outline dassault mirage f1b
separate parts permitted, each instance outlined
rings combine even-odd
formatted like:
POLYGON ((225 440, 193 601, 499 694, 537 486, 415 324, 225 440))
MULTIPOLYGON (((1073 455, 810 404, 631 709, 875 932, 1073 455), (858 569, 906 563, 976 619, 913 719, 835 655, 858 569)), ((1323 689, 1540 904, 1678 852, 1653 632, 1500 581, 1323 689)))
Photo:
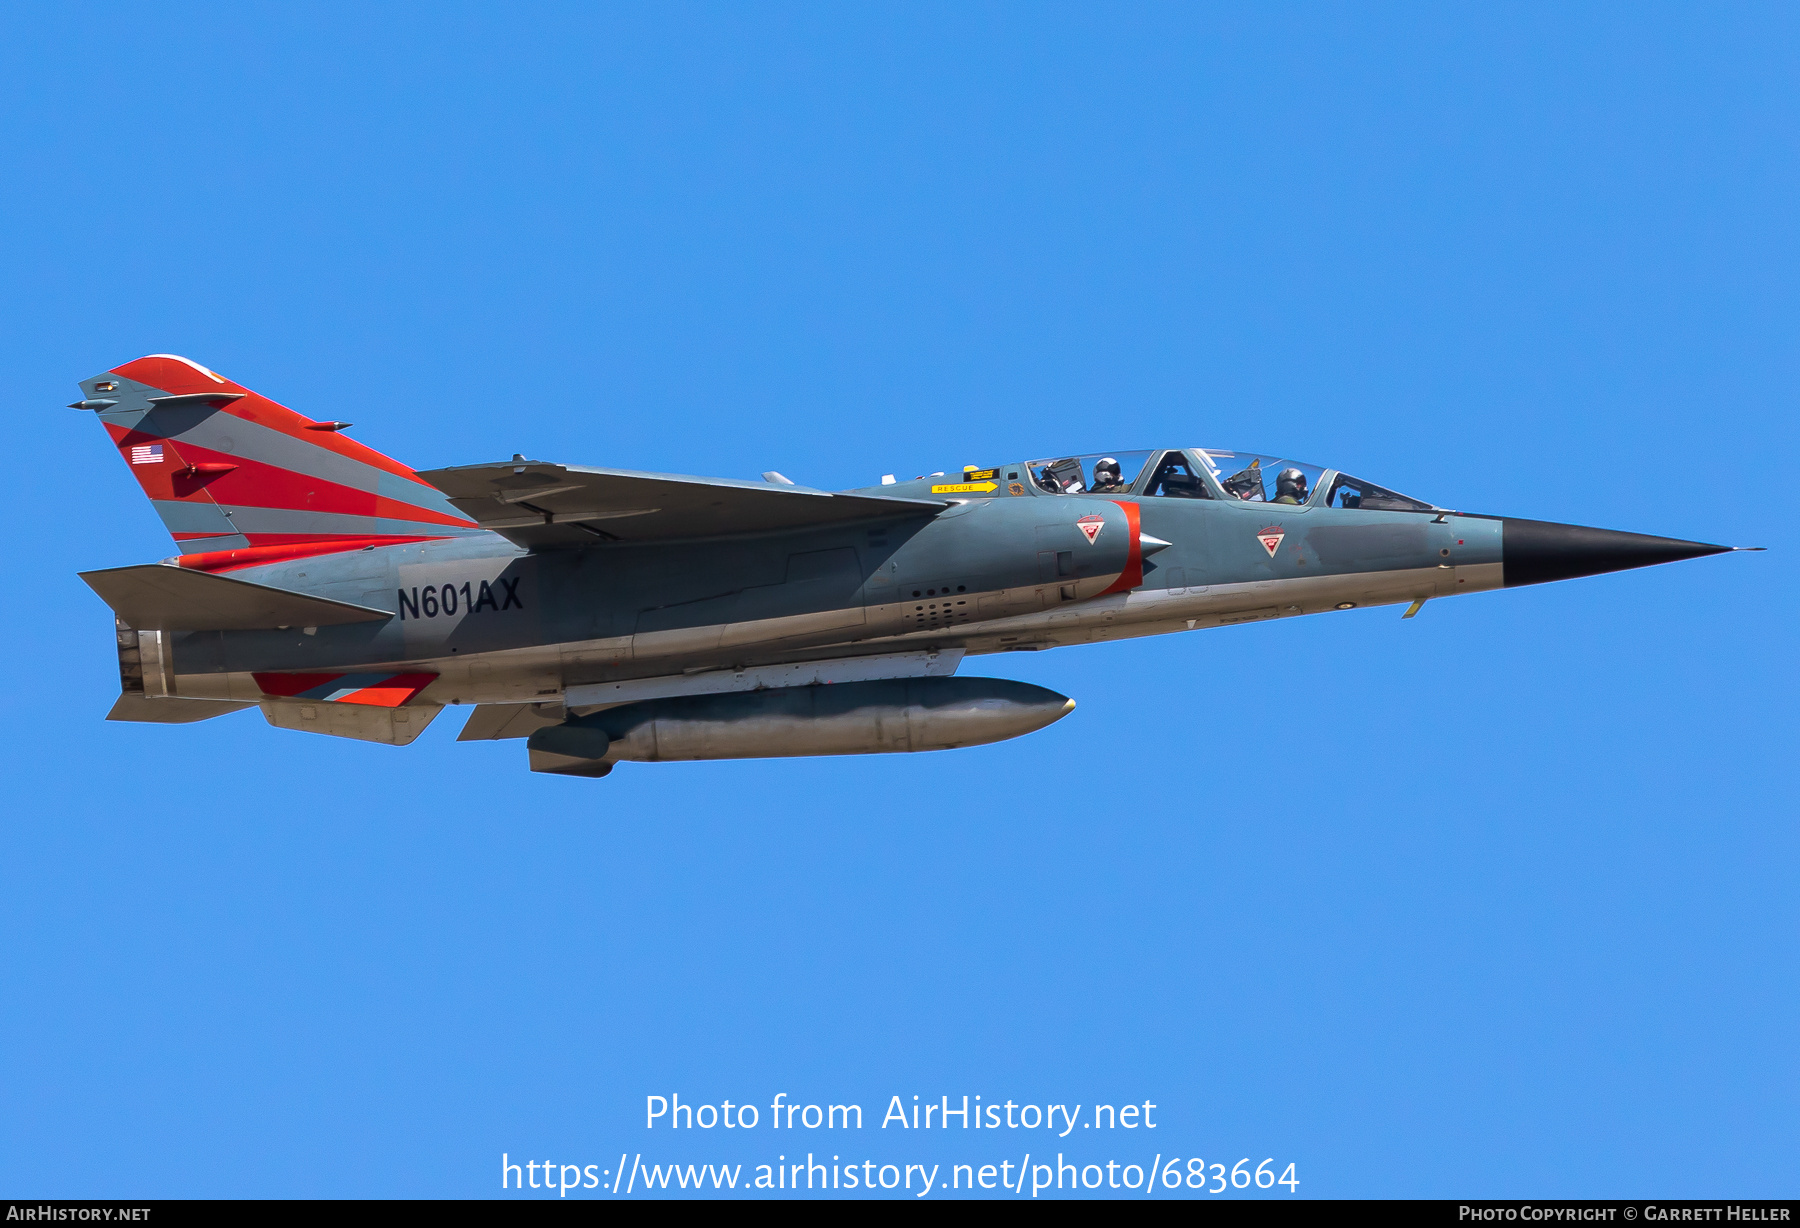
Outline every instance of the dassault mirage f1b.
POLYGON ((1009 462, 834 493, 800 486, 771 471, 759 482, 581 467, 525 459, 417 472, 344 436, 348 423, 307 418, 186 359, 143 357, 83 382, 78 408, 94 412, 184 553, 158 563, 82 573, 115 614, 122 692, 111 720, 187 723, 258 705, 271 726, 399 745, 411 742, 447 704, 475 705, 460 739, 526 738, 532 771, 603 777, 618 762, 902 752, 973 746, 1033 732, 1068 713, 1072 699, 1022 682, 956 675, 963 659, 1395 603, 1410 617, 1431 599, 1717 554, 1731 547, 1445 509, 1342 472, 1265 453, 1182 447, 1009 462))

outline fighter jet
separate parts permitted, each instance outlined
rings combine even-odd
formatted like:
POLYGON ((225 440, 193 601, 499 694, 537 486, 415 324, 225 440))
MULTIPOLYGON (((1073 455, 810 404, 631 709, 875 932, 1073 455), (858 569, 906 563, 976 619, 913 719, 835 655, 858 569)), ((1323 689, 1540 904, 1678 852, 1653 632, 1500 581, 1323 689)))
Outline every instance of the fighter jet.
POLYGON ((1732 547, 1446 509, 1346 473, 1265 452, 1182 447, 994 463, 836 492, 800 486, 774 471, 752 481, 511 460, 418 472, 347 437, 344 421, 311 419, 185 358, 157 354, 82 381, 83 398, 182 551, 157 563, 81 573, 114 613, 121 691, 109 720, 186 724, 256 705, 273 727, 397 745, 410 744, 447 705, 473 705, 460 740, 524 738, 532 771, 600 778, 618 763, 927 751, 1023 736, 1068 714, 1075 701, 1038 685, 957 674, 965 659, 1394 604, 1410 618, 1435 599, 1723 553, 1732 547))

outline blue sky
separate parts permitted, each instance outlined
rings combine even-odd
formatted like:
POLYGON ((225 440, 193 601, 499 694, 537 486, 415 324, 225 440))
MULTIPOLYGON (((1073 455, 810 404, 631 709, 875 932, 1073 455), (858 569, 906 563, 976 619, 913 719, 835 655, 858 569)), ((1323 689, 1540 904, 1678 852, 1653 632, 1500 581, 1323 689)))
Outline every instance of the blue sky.
POLYGON ((500 1159, 763 1163, 807 1149, 860 1162, 997 1163, 1028 1151, 1145 1164, 1149 1155, 1295 1162, 1301 1196, 1792 1195, 1798 1113, 1793 540, 1800 18, 1786 5, 534 6, 10 6, 0 18, 0 353, 16 445, 8 474, 0 898, 0 1195, 497 1195, 500 1159), (453 712, 406 751, 272 730, 254 712, 181 729, 103 723, 116 687, 108 613, 73 573, 169 555, 160 525, 87 417, 64 409, 81 377, 156 351, 186 354, 421 469, 506 456, 750 478, 768 468, 824 488, 1047 453, 1176 445, 1270 449, 1345 469, 1448 506, 1776 549, 1434 604, 1404 624, 1393 608, 969 663, 1077 697, 1073 716, 1019 742, 937 755, 625 767, 599 782, 532 776, 519 742, 456 746, 453 712), (1156 1102, 1156 1135, 923 1134, 875 1126, 891 1095, 1045 1103, 1156 1102), (645 1131, 647 1094, 700 1102, 859 1102, 872 1117, 860 1135, 645 1131))

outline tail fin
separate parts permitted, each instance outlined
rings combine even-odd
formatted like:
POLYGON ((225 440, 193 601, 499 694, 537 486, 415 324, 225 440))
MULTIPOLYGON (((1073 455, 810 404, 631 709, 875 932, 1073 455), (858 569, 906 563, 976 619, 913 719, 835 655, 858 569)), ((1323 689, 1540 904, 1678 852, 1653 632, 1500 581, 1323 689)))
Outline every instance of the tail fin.
POLYGON ((183 357, 158 355, 138 359, 81 383, 85 399, 73 407, 96 411, 114 444, 182 550, 184 566, 218 571, 349 549, 463 535, 480 530, 410 468, 338 434, 348 423, 310 420, 183 357))

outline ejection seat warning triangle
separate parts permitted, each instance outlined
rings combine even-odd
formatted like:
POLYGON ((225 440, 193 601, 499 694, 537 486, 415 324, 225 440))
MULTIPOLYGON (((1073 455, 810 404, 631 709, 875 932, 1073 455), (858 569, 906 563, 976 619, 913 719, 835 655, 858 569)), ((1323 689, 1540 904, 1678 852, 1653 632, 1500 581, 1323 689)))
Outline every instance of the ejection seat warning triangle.
POLYGON ((1090 544, 1094 544, 1100 531, 1104 526, 1104 519, 1101 515, 1095 514, 1080 518, 1075 523, 1076 527, 1081 531, 1090 544))
POLYGON ((1278 526, 1261 529, 1257 534, 1257 539, 1271 558, 1274 557, 1284 537, 1284 530, 1278 526))

